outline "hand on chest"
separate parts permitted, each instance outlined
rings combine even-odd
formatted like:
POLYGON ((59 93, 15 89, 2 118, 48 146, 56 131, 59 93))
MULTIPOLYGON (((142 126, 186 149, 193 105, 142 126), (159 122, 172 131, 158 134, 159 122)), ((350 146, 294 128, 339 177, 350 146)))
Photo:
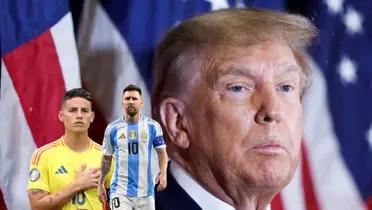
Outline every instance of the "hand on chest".
POLYGON ((64 157, 59 158, 58 160, 53 162, 49 167, 49 176, 51 180, 54 180, 55 184, 58 185, 56 188, 64 187, 76 179, 76 172, 81 168, 84 163, 86 166, 85 170, 88 170, 92 168, 98 168, 100 165, 99 158, 100 160, 99 154, 96 155, 92 156, 86 156, 78 158, 71 155, 64 157))

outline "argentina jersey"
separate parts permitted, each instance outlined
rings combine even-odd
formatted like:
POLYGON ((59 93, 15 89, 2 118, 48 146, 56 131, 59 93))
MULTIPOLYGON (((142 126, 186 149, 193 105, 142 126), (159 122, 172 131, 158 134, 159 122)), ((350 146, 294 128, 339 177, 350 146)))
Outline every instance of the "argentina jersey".
POLYGON ((110 193, 117 196, 124 195, 132 197, 144 197, 154 195, 155 167, 156 162, 154 157, 156 148, 165 148, 165 144, 162 131, 160 125, 152 119, 141 115, 138 124, 127 123, 123 117, 109 124, 106 129, 102 147, 103 154, 107 156, 114 155, 114 168, 111 183, 110 193))

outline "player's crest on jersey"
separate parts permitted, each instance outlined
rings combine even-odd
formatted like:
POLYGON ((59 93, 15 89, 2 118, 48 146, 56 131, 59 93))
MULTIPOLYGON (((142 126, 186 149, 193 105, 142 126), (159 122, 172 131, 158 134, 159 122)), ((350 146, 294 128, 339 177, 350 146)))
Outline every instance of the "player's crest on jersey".
POLYGON ((40 173, 38 169, 36 168, 34 168, 30 170, 29 174, 29 178, 31 182, 33 182, 37 181, 40 177, 40 173))
POLYGON ((148 133, 145 131, 141 133, 141 138, 142 142, 147 142, 148 138, 148 133))
POLYGON ((133 130, 130 130, 129 133, 129 137, 131 140, 135 140, 137 137, 137 132, 133 130))

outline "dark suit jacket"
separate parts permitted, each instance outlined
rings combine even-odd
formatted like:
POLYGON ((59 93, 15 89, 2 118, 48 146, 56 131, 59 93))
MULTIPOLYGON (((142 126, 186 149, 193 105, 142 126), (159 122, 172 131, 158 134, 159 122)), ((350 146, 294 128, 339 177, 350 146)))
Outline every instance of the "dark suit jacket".
POLYGON ((156 192, 155 197, 156 210, 203 210, 198 205, 183 189, 177 182, 170 172, 169 167, 168 168, 168 173, 167 171, 168 176, 167 178, 168 184, 165 190, 160 192, 156 192))

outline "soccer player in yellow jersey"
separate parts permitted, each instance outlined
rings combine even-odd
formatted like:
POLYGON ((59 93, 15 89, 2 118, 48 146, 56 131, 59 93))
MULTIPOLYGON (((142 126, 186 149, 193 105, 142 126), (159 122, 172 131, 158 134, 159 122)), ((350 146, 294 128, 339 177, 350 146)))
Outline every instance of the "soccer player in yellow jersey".
POLYGON ((31 160, 28 185, 28 193, 30 202, 32 209, 39 210, 47 209, 80 210, 99 210, 103 209, 102 203, 99 201, 97 193, 97 185, 99 180, 100 172, 99 168, 102 156, 100 145, 96 144, 88 135, 88 129, 94 118, 94 113, 92 110, 92 95, 87 91, 81 88, 76 88, 67 92, 63 98, 61 109, 58 115, 61 122, 63 122, 65 130, 64 134, 61 138, 38 149, 34 152, 31 160))

